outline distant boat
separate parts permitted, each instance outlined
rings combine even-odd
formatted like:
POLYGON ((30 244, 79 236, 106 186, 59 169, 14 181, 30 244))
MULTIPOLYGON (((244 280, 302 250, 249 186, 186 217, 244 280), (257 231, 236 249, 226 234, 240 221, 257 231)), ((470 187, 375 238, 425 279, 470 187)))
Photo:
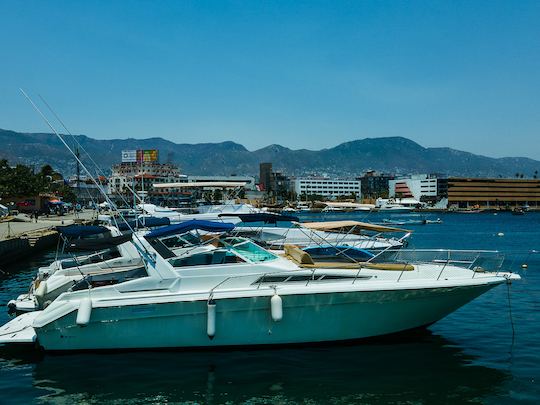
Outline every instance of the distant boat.
POLYGON ((442 221, 439 217, 435 220, 424 219, 422 220, 415 220, 411 219, 407 220, 397 221, 389 219, 383 219, 383 223, 390 225, 401 225, 399 226, 408 225, 417 225, 434 224, 438 224, 442 223, 442 221))

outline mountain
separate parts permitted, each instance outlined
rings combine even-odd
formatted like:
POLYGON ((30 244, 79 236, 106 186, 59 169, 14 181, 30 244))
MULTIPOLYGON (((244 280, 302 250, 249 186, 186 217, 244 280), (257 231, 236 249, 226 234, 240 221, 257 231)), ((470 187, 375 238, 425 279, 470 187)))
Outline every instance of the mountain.
MULTIPOLYGON (((401 137, 369 138, 343 143, 332 148, 317 151, 304 149, 294 150, 275 144, 251 152, 242 145, 232 142, 189 144, 177 144, 161 138, 97 140, 83 135, 75 135, 77 140, 104 172, 108 173, 112 164, 120 162, 122 149, 159 149, 160 162, 171 162, 179 165, 183 173, 201 175, 217 175, 242 174, 257 175, 259 162, 272 162, 274 168, 291 175, 324 174, 343 177, 356 176, 369 169, 395 173, 441 173, 455 176, 488 177, 514 177, 516 173, 521 173, 530 178, 540 167, 540 161, 526 158, 491 158, 449 148, 426 148, 408 139, 401 137)), ((48 163, 66 175, 75 173, 74 159, 54 134, 38 133, 21 133, 0 129, 0 158, 6 158, 12 163, 24 163, 39 167, 48 163)), ((72 146, 75 142, 67 135, 66 142, 72 146)), ((82 153, 83 162, 89 162, 88 158, 82 153)))

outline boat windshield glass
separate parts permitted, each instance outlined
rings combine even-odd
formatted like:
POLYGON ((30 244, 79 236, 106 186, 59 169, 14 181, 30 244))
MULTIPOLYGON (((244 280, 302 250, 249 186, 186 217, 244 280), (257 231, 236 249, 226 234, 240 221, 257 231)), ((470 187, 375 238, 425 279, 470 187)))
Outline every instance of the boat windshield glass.
POLYGON ((249 240, 241 238, 227 238, 222 241, 231 248, 231 250, 236 252, 241 256, 252 262, 262 262, 274 260, 278 257, 277 256, 265 250, 249 240))
POLYGON ((84 257, 76 257, 72 259, 65 259, 61 261, 62 268, 65 269, 92 264, 99 263, 108 260, 120 257, 120 251, 115 247, 84 257))
POLYGON ((169 248, 184 247, 188 246, 199 245, 201 242, 199 238, 193 234, 189 232, 181 235, 176 235, 169 237, 161 239, 162 243, 169 248))

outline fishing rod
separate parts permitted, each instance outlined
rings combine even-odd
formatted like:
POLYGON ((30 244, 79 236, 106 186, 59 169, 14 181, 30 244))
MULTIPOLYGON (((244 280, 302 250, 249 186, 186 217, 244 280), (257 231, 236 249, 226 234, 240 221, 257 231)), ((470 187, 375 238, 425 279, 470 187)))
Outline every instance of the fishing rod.
MULTIPOLYGON (((107 202, 111 207, 115 206, 101 185, 94 178, 90 172, 74 151, 70 147, 35 103, 21 87, 20 90, 21 92, 34 109, 41 117, 47 125, 60 140, 66 148, 74 157, 101 193, 107 202)), ((120 217, 126 224, 128 228, 136 239, 140 242, 144 250, 140 249, 139 244, 135 244, 136 249, 140 252, 142 257, 149 263, 155 264, 155 261, 141 242, 141 240, 129 223, 124 217, 121 212, 117 210, 120 217)))

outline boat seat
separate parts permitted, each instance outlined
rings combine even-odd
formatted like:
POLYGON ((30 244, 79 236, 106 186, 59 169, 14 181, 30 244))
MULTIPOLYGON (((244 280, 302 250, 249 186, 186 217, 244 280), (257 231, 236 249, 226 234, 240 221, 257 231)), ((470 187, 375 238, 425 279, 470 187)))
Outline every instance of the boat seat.
POLYGON ((284 247, 285 257, 294 262, 300 267, 305 268, 315 268, 338 269, 357 269, 364 268, 377 270, 400 271, 414 271, 414 265, 403 263, 377 263, 365 262, 353 263, 331 262, 315 262, 309 254, 295 245, 286 244, 284 247))
POLYGON ((298 246, 290 244, 285 244, 284 247, 285 255, 290 258, 298 264, 301 265, 312 265, 315 263, 312 258, 309 254, 298 247, 298 246))

